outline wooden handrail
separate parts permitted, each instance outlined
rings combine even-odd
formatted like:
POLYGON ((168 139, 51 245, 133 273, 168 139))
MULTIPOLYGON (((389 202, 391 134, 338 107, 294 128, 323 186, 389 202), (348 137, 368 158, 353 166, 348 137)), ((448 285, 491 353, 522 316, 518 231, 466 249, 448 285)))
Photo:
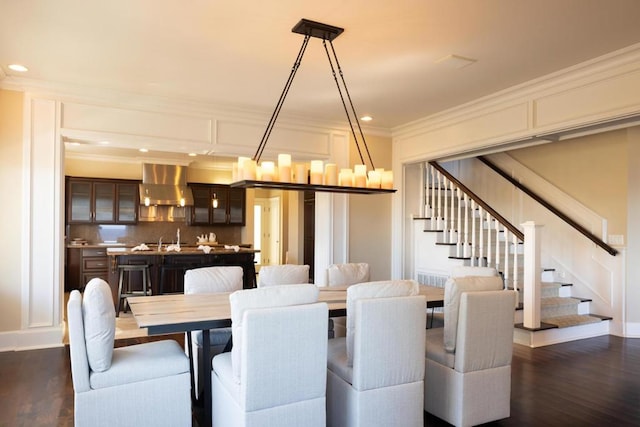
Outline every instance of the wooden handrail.
POLYGON ((524 241, 524 233, 508 221, 486 203, 478 196, 465 186, 436 162, 431 160, 429 163, 432 166, 457 186, 500 223, 504 226, 521 241, 524 241))
POLYGON ((477 158, 516 187, 549 210, 555 215, 572 227, 613 256, 614 256, 619 252, 610 246, 601 239, 577 223, 537 194, 527 187, 516 180, 483 156, 478 156, 477 158))

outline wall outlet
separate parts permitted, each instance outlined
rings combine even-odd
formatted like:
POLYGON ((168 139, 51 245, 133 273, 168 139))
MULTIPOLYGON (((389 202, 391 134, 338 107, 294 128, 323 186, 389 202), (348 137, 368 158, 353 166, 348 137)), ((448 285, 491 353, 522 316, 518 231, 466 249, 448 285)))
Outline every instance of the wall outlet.
POLYGON ((623 246, 624 244, 624 235, 609 235, 608 238, 608 243, 611 245, 623 246))

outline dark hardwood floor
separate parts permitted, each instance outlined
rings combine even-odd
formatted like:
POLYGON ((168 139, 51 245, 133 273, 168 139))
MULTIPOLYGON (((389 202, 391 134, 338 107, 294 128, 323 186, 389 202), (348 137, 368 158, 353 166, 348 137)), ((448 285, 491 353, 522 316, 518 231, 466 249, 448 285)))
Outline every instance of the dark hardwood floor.
MULTIPOLYGON (((511 418, 486 425, 497 426, 640 426, 640 339, 627 339, 611 336, 599 337, 534 349, 514 345, 512 378, 511 418)), ((73 426, 73 394, 68 347, 49 349, 0 353, 0 426, 73 426)), ((425 426, 445 426, 449 424, 425 413, 425 426)), ((120 340, 117 345, 129 345, 146 339, 120 340)), ((183 336, 172 336, 180 342, 183 336)))

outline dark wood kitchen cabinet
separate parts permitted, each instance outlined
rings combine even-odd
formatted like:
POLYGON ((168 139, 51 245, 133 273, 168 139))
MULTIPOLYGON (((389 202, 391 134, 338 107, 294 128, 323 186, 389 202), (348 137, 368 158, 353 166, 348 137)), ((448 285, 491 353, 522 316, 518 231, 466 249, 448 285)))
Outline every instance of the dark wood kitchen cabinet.
POLYGON ((67 177, 66 182, 66 223, 71 224, 137 224, 138 216, 139 194, 138 189, 139 181, 98 179, 67 177))
POLYGON ((67 248, 66 268, 65 279, 65 291, 70 291, 74 289, 83 289, 86 284, 93 278, 100 278, 108 282, 109 278, 109 262, 106 248, 67 248))
POLYGON ((191 225, 235 225, 244 226, 246 217, 245 210, 245 202, 246 194, 245 189, 239 188, 232 188, 227 185, 215 184, 189 184, 193 194, 194 200, 194 204, 191 214, 191 225))

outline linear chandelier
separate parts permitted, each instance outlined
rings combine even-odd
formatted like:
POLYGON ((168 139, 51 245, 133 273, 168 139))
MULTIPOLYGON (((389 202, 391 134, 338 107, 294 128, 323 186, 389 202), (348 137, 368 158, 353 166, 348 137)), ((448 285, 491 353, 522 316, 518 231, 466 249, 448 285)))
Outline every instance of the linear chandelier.
POLYGON ((253 158, 240 157, 234 165, 233 178, 230 187, 277 189, 300 191, 315 191, 339 193, 368 194, 393 193, 393 172, 375 168, 343 75, 332 41, 342 33, 345 29, 305 19, 303 19, 292 28, 292 32, 304 35, 303 41, 287 81, 253 158), (331 163, 325 164, 320 160, 312 160, 309 165, 303 163, 292 166, 290 154, 278 154, 278 162, 264 161, 259 165, 260 159, 267 143, 297 71, 300 65, 311 37, 321 39, 330 64, 331 69, 347 118, 353 139, 362 163, 355 166, 354 170, 341 168, 339 171, 336 165, 331 163), (366 153, 370 168, 368 172, 363 152, 366 153), (357 125, 361 141, 357 137, 353 122, 357 125))

